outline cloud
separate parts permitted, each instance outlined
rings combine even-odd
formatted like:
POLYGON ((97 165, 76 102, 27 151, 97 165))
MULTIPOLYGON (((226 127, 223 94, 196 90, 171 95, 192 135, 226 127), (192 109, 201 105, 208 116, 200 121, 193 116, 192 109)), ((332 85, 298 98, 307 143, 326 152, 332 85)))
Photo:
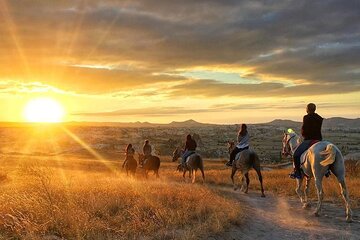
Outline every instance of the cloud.
POLYGON ((171 88, 172 92, 170 94, 174 96, 187 96, 198 97, 215 98, 223 96, 240 97, 292 97, 316 95, 333 94, 340 92, 347 93, 360 91, 360 84, 350 85, 337 83, 329 84, 315 84, 317 83, 291 86, 288 87, 280 83, 273 83, 269 82, 254 84, 230 84, 212 80, 191 80, 185 83, 177 85, 171 88))
MULTIPOLYGON (((137 117, 161 117, 186 115, 191 115, 205 113, 217 113, 247 111, 252 110, 267 111, 270 109, 274 111, 284 111, 297 109, 301 109, 305 111, 305 107, 307 104, 307 102, 287 102, 286 104, 276 103, 278 104, 270 103, 263 103, 241 104, 214 104, 210 106, 202 108, 192 107, 181 107, 173 106, 159 107, 137 108, 131 108, 112 111, 100 112, 83 112, 71 113, 75 116, 88 117, 137 117)), ((341 107, 342 103, 321 102, 317 104, 319 109, 335 109, 341 107)), ((355 108, 360 106, 356 103, 356 104, 347 105, 355 108)))
POLYGON ((208 97, 225 96, 302 96, 360 91, 360 74, 358 70, 360 63, 360 16, 358 12, 359 2, 354 0, 344 1, 274 1, 270 2, 256 1, 213 0, 185 1, 150 0, 134 1, 89 1, 4 1, 0 13, 0 78, 39 82, 69 91, 84 93, 100 94, 149 86, 162 82, 179 82, 178 86, 170 88, 173 96, 204 96, 208 97), (166 75, 165 73, 181 68, 189 69, 199 66, 224 66, 235 68, 248 68, 253 70, 247 77, 257 76, 262 82, 250 84, 223 83, 214 79, 190 80, 183 84, 184 77, 166 75), (117 66, 125 62, 137 63, 127 70, 117 66), (290 86, 279 83, 276 78, 282 78, 294 83, 290 86), (102 66, 116 66, 111 69, 94 68, 81 66, 102 66))
POLYGON ((154 107, 150 107, 148 108, 125 109, 115 111, 103 112, 91 112, 73 113, 72 115, 91 117, 102 116, 100 117, 127 116, 158 116, 156 117, 163 116, 176 115, 191 114, 209 112, 214 112, 218 111, 215 109, 201 108, 203 109, 195 108, 197 109, 192 109, 180 107, 166 107, 158 108, 160 107, 152 108, 154 107))

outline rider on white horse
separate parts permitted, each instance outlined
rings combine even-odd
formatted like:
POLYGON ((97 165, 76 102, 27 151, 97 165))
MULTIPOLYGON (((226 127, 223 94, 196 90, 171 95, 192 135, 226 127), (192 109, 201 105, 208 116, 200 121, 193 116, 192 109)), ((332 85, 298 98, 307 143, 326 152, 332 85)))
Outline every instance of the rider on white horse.
POLYGON ((304 140, 296 149, 293 155, 294 165, 294 170, 289 176, 294 179, 296 178, 301 179, 301 166, 300 159, 302 154, 311 147, 311 145, 318 141, 322 140, 321 128, 322 126, 323 118, 315 112, 317 106, 313 103, 309 103, 306 108, 307 114, 303 118, 303 124, 301 129, 301 133, 304 139, 304 140))

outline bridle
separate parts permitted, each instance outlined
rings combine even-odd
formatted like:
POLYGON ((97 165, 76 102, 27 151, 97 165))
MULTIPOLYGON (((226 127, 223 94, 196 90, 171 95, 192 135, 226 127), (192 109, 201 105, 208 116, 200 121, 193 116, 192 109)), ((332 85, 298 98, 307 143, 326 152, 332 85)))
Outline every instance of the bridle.
MULTIPOLYGON (((290 140, 296 136, 295 134, 289 138, 286 142, 285 146, 283 150, 284 150, 283 153, 284 156, 291 156, 292 158, 293 153, 292 155, 290 144, 289 145, 290 140)), ((286 134, 287 136, 290 134, 286 134)))

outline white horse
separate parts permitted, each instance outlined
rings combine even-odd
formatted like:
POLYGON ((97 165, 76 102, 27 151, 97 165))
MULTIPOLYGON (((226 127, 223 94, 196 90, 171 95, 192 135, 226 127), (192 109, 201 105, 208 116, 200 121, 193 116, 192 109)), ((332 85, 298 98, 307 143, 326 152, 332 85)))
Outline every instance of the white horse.
MULTIPOLYGON (((340 186, 342 196, 344 200, 346 209, 346 222, 352 222, 352 213, 349 202, 348 192, 345 181, 345 169, 343 156, 338 148, 332 143, 325 141, 319 141, 313 145, 301 155, 302 170, 304 171, 306 179, 306 185, 304 193, 301 189, 303 180, 303 175, 300 179, 296 179, 297 183, 296 192, 300 198, 304 208, 310 207, 310 204, 308 200, 309 188, 310 181, 314 176, 318 199, 318 203, 315 212, 315 216, 320 216, 323 198, 322 180, 326 172, 330 169, 332 173, 336 176, 340 186)), ((295 132, 291 131, 288 133, 284 132, 283 140, 282 141, 283 144, 282 155, 292 155, 299 144, 301 143, 300 138, 295 132)))

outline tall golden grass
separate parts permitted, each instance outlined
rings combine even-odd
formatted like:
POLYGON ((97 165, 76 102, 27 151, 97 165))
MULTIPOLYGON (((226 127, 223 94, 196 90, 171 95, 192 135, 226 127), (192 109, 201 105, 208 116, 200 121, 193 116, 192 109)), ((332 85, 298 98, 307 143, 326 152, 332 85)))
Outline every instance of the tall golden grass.
MULTIPOLYGON (((159 180, 152 176, 145 180, 140 169, 135 178, 127 177, 120 167, 122 162, 116 161, 92 160, 73 156, 55 157, 13 156, 4 158, 0 170, 0 239, 41 239, 45 238, 88 239, 189 239, 204 238, 210 234, 221 232, 232 224, 240 224, 244 214, 239 204, 231 194, 225 194, 220 190, 224 187, 231 189, 230 170, 221 161, 205 161, 206 184, 191 184, 183 182, 181 173, 175 172, 176 163, 170 163, 169 158, 162 160, 159 180)), ((296 198, 294 180, 288 178, 289 169, 263 171, 265 191, 296 198)), ((346 179, 353 207, 360 207, 360 168, 358 162, 346 161, 347 175, 346 179)), ((342 204, 339 187, 335 176, 323 180, 325 200, 342 204)), ((258 191, 260 197, 260 186, 255 171, 250 171, 250 191, 258 191)), ((310 198, 317 200, 313 183, 310 198)), ((238 184, 240 174, 236 178, 238 184)))
POLYGON ((3 166, 0 170, 0 238, 25 239, 61 238, 72 239, 138 239, 142 238, 161 239, 192 239, 221 231, 231 224, 239 224, 242 217, 242 211, 237 202, 233 199, 222 196, 221 193, 205 185, 184 183, 180 174, 174 171, 176 164, 163 162, 160 174, 161 178, 157 180, 152 176, 148 179, 143 178, 140 170, 135 178, 129 177, 121 171, 119 162, 112 162, 90 161, 73 157, 65 157, 61 159, 54 159, 43 157, 20 157, 4 159, 3 166))

